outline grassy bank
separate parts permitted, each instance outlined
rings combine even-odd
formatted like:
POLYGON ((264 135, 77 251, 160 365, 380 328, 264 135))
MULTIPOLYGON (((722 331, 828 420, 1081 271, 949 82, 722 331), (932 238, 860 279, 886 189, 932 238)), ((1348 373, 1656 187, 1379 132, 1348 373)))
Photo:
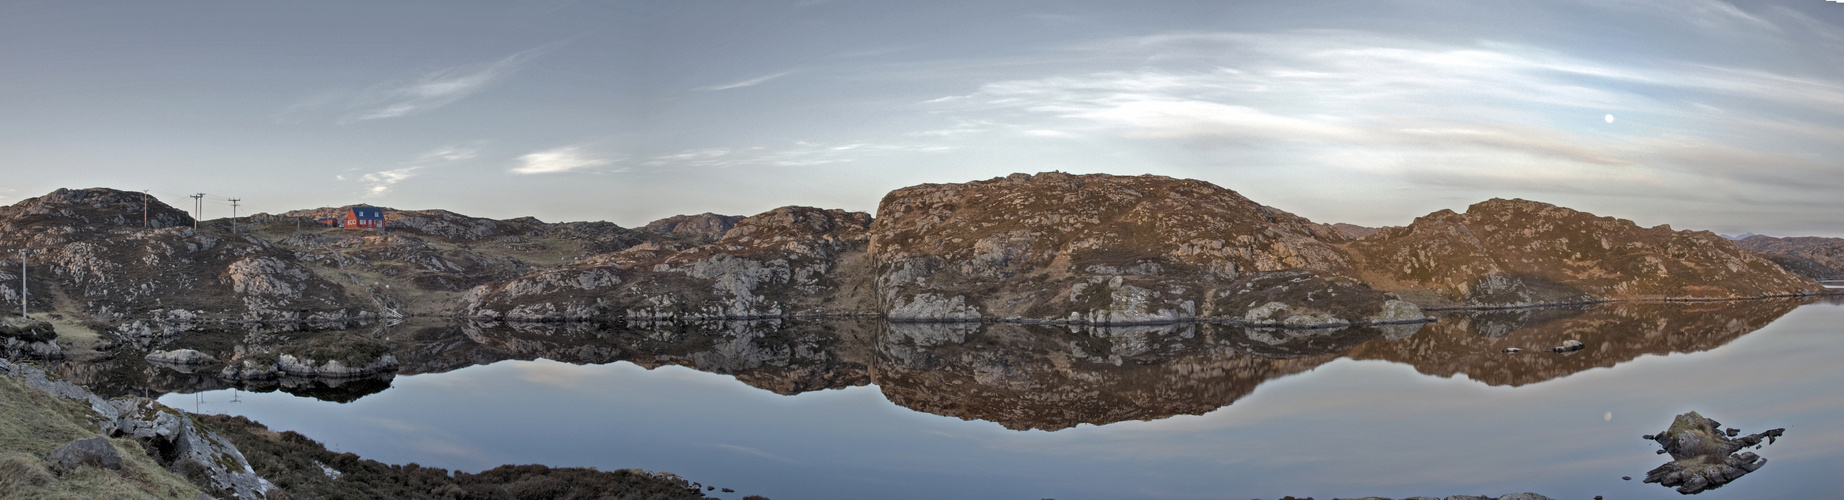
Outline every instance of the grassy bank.
POLYGON ((54 472, 42 458, 67 442, 99 436, 99 431, 91 423, 95 418, 87 405, 76 400, 61 398, 29 386, 15 377, 0 376, 0 494, 6 498, 33 499, 99 498, 119 499, 194 499, 200 490, 180 475, 163 468, 132 439, 118 438, 110 440, 123 459, 123 469, 113 470, 82 466, 62 474, 54 472))

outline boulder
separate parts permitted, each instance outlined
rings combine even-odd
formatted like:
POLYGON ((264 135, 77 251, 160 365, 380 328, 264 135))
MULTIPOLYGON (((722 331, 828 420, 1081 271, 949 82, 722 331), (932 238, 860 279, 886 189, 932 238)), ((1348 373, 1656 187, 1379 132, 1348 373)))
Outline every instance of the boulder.
POLYGON ((1571 340, 1566 340, 1559 346, 1550 348, 1550 351, 1560 353, 1578 351, 1584 349, 1585 345, 1578 340, 1570 339, 1571 340))
POLYGON ((117 470, 121 469, 123 464, 122 457, 106 437, 100 436, 74 441, 61 446, 53 451, 47 459, 55 470, 62 472, 72 470, 81 465, 117 470))

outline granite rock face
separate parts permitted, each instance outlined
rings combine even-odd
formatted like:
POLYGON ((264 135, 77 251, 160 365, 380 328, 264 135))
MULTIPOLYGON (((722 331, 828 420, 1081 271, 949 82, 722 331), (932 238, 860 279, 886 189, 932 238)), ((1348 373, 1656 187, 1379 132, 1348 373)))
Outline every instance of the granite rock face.
POLYGON ((1693 494, 1720 487, 1758 469, 1768 461, 1754 453, 1740 450, 1758 446, 1765 440, 1769 445, 1785 433, 1783 428, 1737 438, 1738 430, 1729 428, 1726 433, 1717 421, 1702 416, 1695 411, 1676 416, 1670 428, 1648 438, 1660 444, 1664 451, 1670 454, 1673 460, 1648 472, 1643 481, 1676 488, 1682 494, 1693 494))
MULTIPOLYGON (((973 317, 1017 321, 1113 325, 1159 323, 1213 317, 1242 321, 1250 310, 1274 301, 1289 308, 1289 314, 1262 316, 1279 322, 1293 317, 1296 324, 1334 324, 1364 321, 1381 310, 1384 296, 1355 281, 1337 278, 1350 272, 1350 258, 1339 246, 1347 239, 1333 228, 1248 200, 1235 192, 1204 182, 1156 176, 1133 177, 1044 173, 957 184, 930 184, 900 189, 885 195, 871 232, 870 252, 877 265, 877 288, 883 311, 911 320, 949 320, 973 317), (1368 298, 1314 305, 1295 301, 1296 296, 1320 290, 1281 293, 1252 305, 1237 293, 1254 281, 1284 271, 1287 281, 1296 278, 1368 298), (959 300, 959 307, 918 309, 914 304, 944 300, 959 300)), ((1284 286, 1291 281, 1263 285, 1263 290, 1284 286)))
POLYGON ((1356 277, 1377 288, 1395 292, 1424 306, 1485 308, 1612 300, 1695 299, 1730 299, 1809 294, 1820 290, 1816 282, 1791 273, 1722 237, 1706 231, 1673 231, 1668 225, 1643 229, 1630 221, 1603 217, 1533 201, 1493 199, 1473 205, 1463 214, 1445 210, 1422 217, 1405 227, 1387 228, 1347 245, 1358 262, 1356 277))

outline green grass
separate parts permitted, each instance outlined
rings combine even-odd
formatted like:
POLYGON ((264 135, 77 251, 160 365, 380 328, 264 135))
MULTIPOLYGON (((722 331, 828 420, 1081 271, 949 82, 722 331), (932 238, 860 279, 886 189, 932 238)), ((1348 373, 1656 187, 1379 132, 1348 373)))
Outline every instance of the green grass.
POLYGON ((41 458, 66 442, 98 436, 99 431, 88 422, 93 419, 87 405, 76 400, 64 399, 30 387, 18 378, 0 376, 0 496, 11 499, 76 499, 81 498, 140 499, 162 498, 193 499, 200 490, 181 476, 162 468, 134 440, 123 438, 111 439, 125 463, 120 471, 83 466, 63 474, 54 473, 41 458))

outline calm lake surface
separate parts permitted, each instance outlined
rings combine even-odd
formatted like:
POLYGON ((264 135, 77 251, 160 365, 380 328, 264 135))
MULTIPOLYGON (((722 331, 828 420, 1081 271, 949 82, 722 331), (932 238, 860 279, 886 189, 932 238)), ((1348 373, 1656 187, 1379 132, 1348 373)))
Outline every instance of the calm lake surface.
POLYGON ((670 471, 704 484, 779 500, 847 498, 1249 498, 1540 493, 1556 498, 1678 498, 1677 492, 1637 480, 1665 460, 1642 435, 1664 430, 1676 414, 1693 410, 1749 433, 1785 426, 1786 438, 1757 452, 1770 459, 1766 468, 1699 498, 1827 498, 1844 487, 1844 306, 1828 302, 1748 301, 1686 304, 1631 304, 1484 313, 1445 313, 1440 322, 1416 328, 1285 331, 1198 325, 1078 330, 1008 325, 888 325, 877 322, 691 325, 406 325, 376 333, 396 343, 405 369, 387 382, 298 393, 218 390, 168 393, 161 402, 187 410, 245 415, 278 430, 292 430, 369 459, 476 471, 512 462, 670 471), (1539 351, 1570 338, 1588 347, 1567 355, 1539 351))

